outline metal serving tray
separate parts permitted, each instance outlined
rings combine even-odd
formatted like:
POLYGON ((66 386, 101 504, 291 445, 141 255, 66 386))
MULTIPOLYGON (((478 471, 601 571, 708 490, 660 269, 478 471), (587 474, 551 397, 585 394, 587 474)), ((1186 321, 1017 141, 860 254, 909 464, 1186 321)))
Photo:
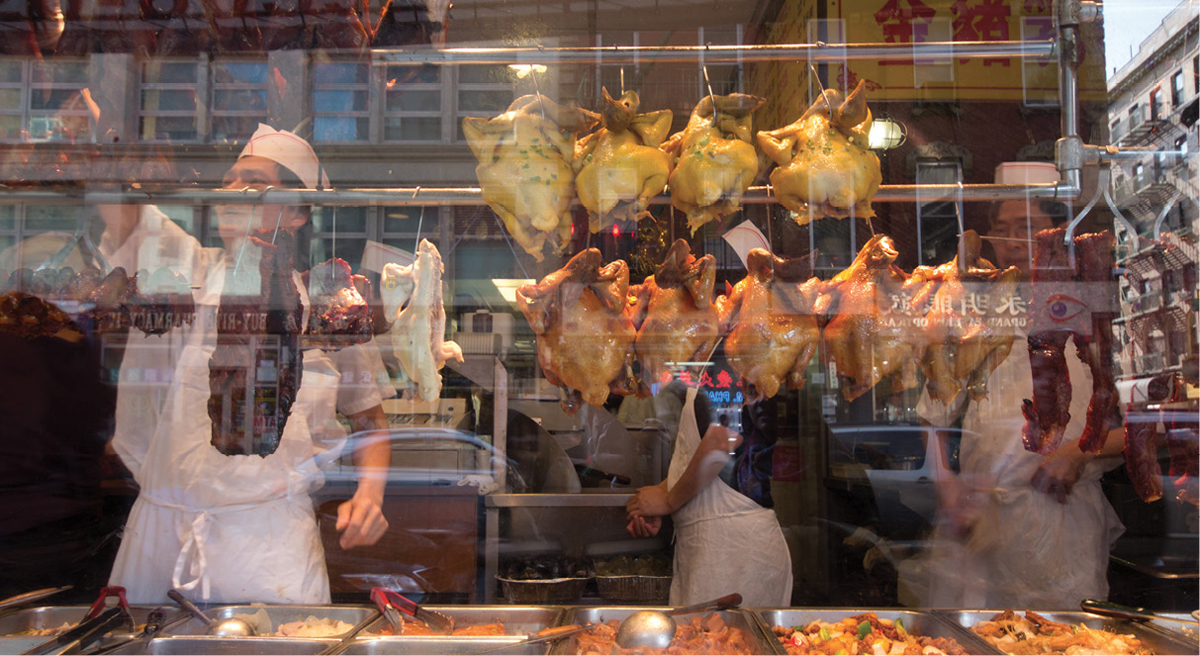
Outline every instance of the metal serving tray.
POLYGON ((211 636, 175 636, 153 639, 149 643, 137 642, 111 652, 117 654, 184 655, 258 655, 268 656, 307 655, 318 654, 337 643, 332 640, 275 638, 230 638, 211 636))
MULTIPOLYGON (((1079 624, 1095 629, 1102 629, 1122 634, 1131 634, 1140 639, 1156 654, 1181 654, 1196 653, 1196 643, 1190 644, 1178 635, 1136 622, 1091 614, 1080 611, 1076 612, 1034 611, 1051 621, 1067 624, 1079 624)), ((1004 610, 982 610, 962 611, 940 610, 931 611, 937 616, 956 623, 968 631, 977 624, 983 621, 987 621, 1004 610)), ((1018 611, 1019 615, 1023 616, 1025 611, 1018 611)))
MULTIPOLYGON (((758 654, 776 653, 778 641, 764 634, 759 622, 746 611, 741 609, 722 610, 678 615, 674 618, 681 624, 691 622, 693 617, 706 615, 710 612, 718 612, 728 626, 743 629, 758 643, 758 654)), ((668 607, 642 606, 608 606, 606 607, 580 607, 568 608, 564 617, 564 624, 583 624, 589 622, 603 623, 612 620, 623 620, 636 611, 649 609, 666 610, 668 607)), ((550 652, 554 654, 577 654, 576 639, 572 637, 556 643, 550 652)))
MULTIPOLYGON (((21 636, 11 635, 25 630, 61 627, 65 623, 75 624, 82 620, 91 606, 47 606, 26 608, 10 612, 0 617, 0 654, 18 654, 38 646, 51 639, 52 636, 21 636)), ((136 625, 144 624, 148 614, 155 608, 147 607, 131 607, 130 612, 136 625)), ((169 607, 162 607, 166 615, 164 626, 170 626, 184 619, 184 615, 177 609, 169 607)), ((115 641, 125 639, 131 635, 126 632, 114 632, 111 637, 102 639, 101 644, 110 644, 115 641)))
MULTIPOLYGON (((367 619, 376 611, 373 607, 363 606, 303 606, 281 605, 243 605, 239 606, 218 606, 204 611, 206 615, 216 621, 230 618, 236 615, 252 615, 264 610, 271 622, 271 631, 277 631, 279 626, 286 623, 305 620, 311 616, 323 619, 333 619, 348 623, 352 627, 367 619)), ((198 636, 207 634, 207 628, 198 620, 189 616, 186 621, 181 622, 162 631, 159 635, 166 636, 189 635, 198 636)), ((350 631, 347 631, 327 638, 338 638, 350 631)), ((305 640, 310 638, 287 638, 292 639, 305 640)))
MULTIPOLYGON (((432 606, 422 607, 440 612, 452 618, 456 627, 461 627, 502 622, 508 635, 522 637, 559 624, 565 608, 557 606, 533 606, 481 605, 479 606, 432 606)), ((378 635, 386 625, 386 620, 381 619, 366 628, 360 636, 378 635)), ((445 640, 447 636, 384 636, 385 639, 406 639, 445 640)), ((477 639, 481 637, 462 636, 452 638, 456 640, 477 639)), ((480 646, 478 650, 485 650, 488 646, 480 646)))
MULTIPOLYGON (((380 637, 355 640, 342 654, 373 655, 430 655, 475 654, 481 651, 519 642, 520 637, 470 637, 448 638, 431 636, 406 638, 400 637, 380 637)), ((516 645, 506 649, 498 649, 492 653, 500 655, 524 655, 541 656, 547 654, 549 646, 545 643, 516 645)))
POLYGON ((952 620, 940 617, 928 611, 903 609, 871 609, 851 608, 829 609, 753 609, 749 611, 761 624, 762 632, 772 639, 773 653, 785 655, 786 651, 771 629, 775 626, 793 627, 805 626, 815 621, 834 623, 840 622, 846 618, 873 612, 878 618, 892 621, 901 620, 906 630, 921 636, 935 638, 949 638, 958 642, 969 654, 999 654, 1003 653, 984 640, 965 629, 952 620))

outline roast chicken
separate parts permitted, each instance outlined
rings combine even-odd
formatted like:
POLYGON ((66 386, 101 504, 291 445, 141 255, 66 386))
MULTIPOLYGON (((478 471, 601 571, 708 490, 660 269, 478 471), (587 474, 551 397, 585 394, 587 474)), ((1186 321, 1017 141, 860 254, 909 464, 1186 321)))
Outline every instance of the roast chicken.
POLYGON ((646 383, 664 380, 681 367, 678 363, 707 360, 718 338, 718 311, 713 299, 717 264, 711 254, 696 259, 685 240, 679 238, 671 246, 661 267, 641 284, 631 288, 630 296, 636 299, 633 312, 634 323, 638 327, 635 350, 642 368, 641 379, 646 383))
POLYGON ((747 399, 751 401, 772 397, 785 385, 790 389, 799 389, 804 384, 804 372, 816 350, 820 337, 817 319, 812 310, 820 282, 811 276, 811 256, 783 260, 762 249, 752 249, 747 257, 747 275, 733 287, 732 295, 718 299, 722 330, 729 331, 724 348, 730 364, 743 380, 747 399))
POLYGON ((922 364, 930 397, 949 405, 965 387, 970 398, 977 401, 986 397, 988 376, 1008 356, 1015 338, 1015 331, 1003 321, 1001 299, 1012 298, 1021 272, 1014 266, 1002 271, 980 256, 982 241, 975 231, 966 231, 962 236, 959 253, 954 259, 923 274, 915 270, 913 278, 924 277, 923 288, 913 297, 911 309, 919 313, 927 306, 925 330, 928 344, 922 364))
POLYGON ((559 253, 570 239, 571 223, 570 205, 575 196, 575 173, 573 165, 577 135, 596 125, 599 116, 585 110, 561 106, 540 95, 526 95, 514 100, 505 113, 490 119, 471 117, 463 119, 464 134, 479 163, 476 172, 484 200, 501 219, 518 244, 540 262, 543 258, 543 250, 547 243, 559 253))
POLYGON ((769 174, 776 200, 797 215, 796 220, 801 226, 825 216, 841 218, 852 216, 867 218, 874 217, 871 202, 882 180, 879 158, 868 148, 868 137, 872 122, 871 111, 867 108, 863 81, 844 99, 837 90, 826 90, 795 123, 775 130, 758 132, 758 141, 764 152, 779 165, 769 174))
POLYGON ((672 136, 661 148, 677 159, 669 178, 672 206, 686 213, 689 227, 693 234, 701 225, 739 211, 741 198, 756 176, 758 169, 757 155, 751 137, 751 112, 766 102, 763 98, 744 94, 732 94, 723 96, 705 96, 695 107, 684 130, 672 136))
POLYGON ((385 265, 381 280, 381 296, 386 316, 393 319, 391 333, 394 353, 422 400, 431 401, 440 397, 442 382, 440 370, 448 360, 463 361, 462 350, 456 342, 445 340, 446 319, 444 310, 442 285, 443 263, 437 248, 427 240, 422 240, 418 247, 417 260, 410 266, 385 265))
POLYGON ((631 319, 632 307, 628 301, 629 277, 626 262, 618 260, 602 267, 600 250, 592 248, 575 255, 563 268, 548 275, 538 283, 519 287, 516 292, 517 305, 528 321, 536 336, 538 361, 548 381, 564 389, 562 407, 569 414, 577 413, 583 401, 599 408, 606 401, 610 392, 627 395, 636 392, 638 384, 632 370, 636 330, 631 319))
POLYGON ((608 228, 617 220, 637 220, 648 214, 645 210, 650 200, 665 189, 670 168, 670 157, 659 148, 670 130, 672 115, 671 110, 661 110, 644 114, 637 113, 640 101, 637 92, 630 90, 615 100, 603 89, 604 106, 601 116, 602 128, 578 140, 575 150, 576 187, 580 202, 589 212, 589 229, 594 233, 608 228))
POLYGON ((866 243, 850 266, 822 285, 815 309, 825 323, 823 338, 834 365, 846 400, 852 401, 868 391, 886 377, 892 379, 892 390, 908 389, 917 386, 917 372, 926 341, 923 332, 915 328, 905 307, 893 312, 892 298, 904 298, 907 275, 892 264, 898 255, 890 238, 880 233, 866 243))

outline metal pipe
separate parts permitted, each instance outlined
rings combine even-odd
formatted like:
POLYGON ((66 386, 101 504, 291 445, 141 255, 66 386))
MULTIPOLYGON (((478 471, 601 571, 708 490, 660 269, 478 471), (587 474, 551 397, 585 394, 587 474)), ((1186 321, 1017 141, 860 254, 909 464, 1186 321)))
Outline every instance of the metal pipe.
POLYGON ((595 63, 600 57, 607 64, 630 64, 646 62, 694 63, 700 55, 706 63, 728 63, 805 60, 820 62, 850 60, 891 60, 1016 57, 1033 58, 1051 56, 1055 50, 1054 40, 1030 41, 885 43, 828 44, 821 42, 808 44, 653 46, 547 47, 476 47, 433 49, 374 49, 371 54, 376 61, 385 63, 446 65, 595 63))
MULTIPOLYGON (((142 189, 87 191, 71 188, 37 188, 0 190, 0 203, 59 204, 76 203, 99 204, 220 205, 247 205, 268 204, 291 205, 390 206, 475 206, 484 204, 480 187, 419 187, 326 189, 320 190, 271 189, 266 191, 249 191, 187 187, 149 191, 142 189)), ((928 202, 942 200, 986 201, 1032 198, 1041 199, 1075 199, 1081 191, 1067 183, 1020 185, 1007 184, 882 185, 873 200, 880 202, 928 202)), ((761 204, 776 202, 766 186, 752 186, 742 198, 744 204, 761 204)), ((670 195, 664 194, 651 200, 655 203, 667 203, 670 195)))

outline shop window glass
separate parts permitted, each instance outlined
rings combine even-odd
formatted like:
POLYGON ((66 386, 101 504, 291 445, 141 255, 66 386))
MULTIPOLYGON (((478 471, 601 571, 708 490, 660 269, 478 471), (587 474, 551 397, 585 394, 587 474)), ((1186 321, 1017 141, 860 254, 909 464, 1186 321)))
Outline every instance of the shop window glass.
POLYGON ((313 93, 313 136, 316 141, 328 142, 364 141, 370 139, 370 127, 368 83, 370 68, 365 63, 316 63, 313 67, 314 88, 313 93))

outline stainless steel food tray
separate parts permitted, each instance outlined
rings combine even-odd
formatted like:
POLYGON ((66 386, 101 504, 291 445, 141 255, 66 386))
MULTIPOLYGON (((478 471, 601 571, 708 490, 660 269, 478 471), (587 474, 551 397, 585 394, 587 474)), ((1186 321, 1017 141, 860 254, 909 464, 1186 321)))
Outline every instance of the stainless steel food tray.
POLYGON ((951 638, 958 642, 969 654, 1002 654, 999 650, 953 621, 924 610, 888 608, 880 609, 847 608, 827 609, 807 609, 803 608, 773 609, 756 608, 748 611, 760 624, 763 633, 771 638, 773 653, 785 655, 786 651, 772 631, 774 626, 796 627, 805 626, 814 621, 837 623, 846 618, 873 612, 878 618, 892 621, 901 620, 906 630, 917 635, 934 638, 951 638))
MULTIPOLYGON (((666 607, 644 606, 606 606, 604 607, 575 607, 566 609, 563 620, 563 624, 581 624, 589 622, 606 622, 610 620, 623 620, 635 611, 650 609, 666 610, 666 607)), ((727 625, 745 630, 759 644, 756 653, 764 654, 775 653, 779 641, 764 634, 760 624, 750 613, 742 609, 715 611, 721 615, 727 625)), ((551 648, 550 653, 562 655, 577 653, 576 642, 573 637, 558 642, 551 648)), ((677 615, 675 618, 680 624, 690 622, 696 615, 707 615, 712 610, 706 612, 677 615)))
MULTIPOLYGON (((65 623, 76 624, 84 618, 91 606, 50 606, 26 608, 12 611, 0 617, 0 654, 20 654, 49 640, 53 636, 16 636, 12 634, 32 629, 57 628, 65 623)), ((136 606, 129 609, 135 625, 144 624, 148 614, 155 608, 136 606)), ((164 626, 170 626, 183 620, 185 616, 177 608, 163 607, 166 617, 164 626)), ((128 632, 121 632, 113 638, 128 637, 128 632)))
MULTIPOLYGON (((530 634, 559 624, 563 617, 564 607, 551 606, 478 605, 480 606, 426 606, 431 610, 435 610, 452 618, 456 627, 461 627, 499 622, 503 623, 509 635, 523 638, 530 634)), ((446 636, 384 636, 385 640, 445 640, 446 636)), ((385 625, 385 620, 381 619, 367 627, 361 635, 378 635, 385 625)), ((479 639, 482 637, 454 637, 453 640, 479 639)), ((480 646, 479 650, 487 649, 487 646, 480 646)))
POLYGON ((211 636, 173 636, 156 638, 148 643, 136 642, 111 652, 117 654, 184 655, 206 656, 211 655, 259 655, 266 656, 313 655, 321 653, 331 646, 337 644, 336 640, 279 638, 270 637, 234 638, 211 636))
MULTIPOLYGON (((365 620, 375 612, 374 607, 367 606, 271 605, 239 605, 235 606, 218 606, 205 610, 205 614, 217 621, 239 615, 254 615, 260 610, 265 611, 271 622, 271 631, 277 631, 279 626, 285 623, 305 620, 310 616, 333 619, 348 623, 352 627, 365 620)), ((180 622, 162 631, 160 635, 167 636, 187 635, 198 636, 207 634, 207 628, 198 620, 189 616, 186 621, 180 622)), ((339 638, 350 631, 349 630, 340 634, 326 637, 339 638)), ((287 638, 292 639, 305 640, 309 638, 287 638)), ((266 632, 256 627, 262 633, 266 632)))
MULTIPOLYGON (((475 654, 484 650, 514 644, 520 640, 519 635, 509 637, 470 637, 454 638, 432 637, 390 637, 357 639, 342 653, 353 655, 428 655, 475 654)), ((549 647, 544 643, 513 646, 508 649, 499 649, 492 653, 500 655, 524 655, 541 656, 547 654, 549 647)))
MULTIPOLYGON (((1143 641, 1155 654, 1183 654, 1196 653, 1196 645, 1175 634, 1137 622, 1080 612, 1034 611, 1051 621, 1068 624, 1079 624, 1095 629, 1102 629, 1123 634, 1131 634, 1143 641)), ((955 623, 967 630, 980 622, 989 620, 1004 610, 949 610, 939 609, 931 612, 940 617, 955 623)), ((1018 611, 1018 615, 1024 616, 1024 610, 1018 611)))

